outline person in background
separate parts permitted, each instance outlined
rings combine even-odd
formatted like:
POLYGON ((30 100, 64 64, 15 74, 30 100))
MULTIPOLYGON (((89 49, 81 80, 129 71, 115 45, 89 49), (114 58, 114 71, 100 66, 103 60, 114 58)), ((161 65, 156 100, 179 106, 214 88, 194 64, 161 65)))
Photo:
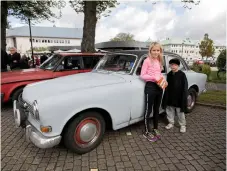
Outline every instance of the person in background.
POLYGON ((30 68, 28 63, 28 59, 26 55, 23 55, 20 61, 20 68, 22 69, 26 69, 30 68))
POLYGON ((1 72, 6 72, 7 70, 7 64, 8 66, 10 62, 9 57, 9 56, 5 50, 1 49, 1 72))
POLYGON ((41 64, 46 60, 49 58, 47 56, 45 52, 40 58, 40 64, 41 64))
POLYGON ((16 69, 20 69, 20 63, 21 57, 20 53, 18 53, 16 48, 15 47, 11 47, 13 48, 10 48, 10 56, 11 60, 10 58, 11 62, 10 61, 11 68, 12 70, 16 69))

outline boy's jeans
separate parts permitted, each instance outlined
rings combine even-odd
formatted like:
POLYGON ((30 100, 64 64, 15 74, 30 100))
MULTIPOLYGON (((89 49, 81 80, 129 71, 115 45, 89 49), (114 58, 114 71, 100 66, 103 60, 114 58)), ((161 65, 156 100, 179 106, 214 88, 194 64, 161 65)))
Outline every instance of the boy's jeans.
POLYGON ((169 123, 174 124, 174 121, 175 113, 178 117, 178 121, 180 126, 186 126, 186 121, 184 112, 180 112, 180 108, 173 107, 171 106, 167 106, 166 110, 167 116, 167 120, 168 118, 169 123))

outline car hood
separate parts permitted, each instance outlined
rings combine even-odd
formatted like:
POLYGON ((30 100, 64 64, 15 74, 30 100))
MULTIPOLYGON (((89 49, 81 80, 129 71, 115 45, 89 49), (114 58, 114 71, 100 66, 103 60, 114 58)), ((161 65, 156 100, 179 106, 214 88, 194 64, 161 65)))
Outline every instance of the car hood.
POLYGON ((2 72, 1 75, 1 84, 17 82, 23 81, 38 80, 48 79, 52 78, 53 74, 53 72, 48 70, 44 70, 37 68, 30 68, 32 69, 15 70, 17 71, 2 72))
POLYGON ((95 87, 121 83, 125 82, 124 78, 118 75, 109 74, 92 72, 87 72, 89 73, 84 73, 67 76, 54 79, 30 84, 26 86, 23 92, 23 99, 28 102, 31 103, 35 100, 39 100, 48 97, 55 96, 59 95, 63 93, 74 92, 80 89, 83 89, 95 87))

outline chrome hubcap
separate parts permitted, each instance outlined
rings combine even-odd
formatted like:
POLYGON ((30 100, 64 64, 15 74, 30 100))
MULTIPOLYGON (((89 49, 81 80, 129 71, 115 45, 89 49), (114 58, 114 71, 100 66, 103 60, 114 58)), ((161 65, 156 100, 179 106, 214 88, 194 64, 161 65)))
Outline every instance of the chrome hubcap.
POLYGON ((80 130, 80 139, 84 142, 89 142, 95 137, 97 130, 96 125, 92 123, 88 123, 84 125, 80 130))
POLYGON ((79 123, 75 131, 74 137, 75 143, 79 146, 83 148, 86 148, 92 145, 97 140, 100 135, 101 124, 100 123, 96 118, 91 117, 83 120, 79 123))
POLYGON ((188 95, 187 101, 188 105, 188 108, 191 109, 194 105, 194 99, 192 95, 190 95, 192 94, 188 95))

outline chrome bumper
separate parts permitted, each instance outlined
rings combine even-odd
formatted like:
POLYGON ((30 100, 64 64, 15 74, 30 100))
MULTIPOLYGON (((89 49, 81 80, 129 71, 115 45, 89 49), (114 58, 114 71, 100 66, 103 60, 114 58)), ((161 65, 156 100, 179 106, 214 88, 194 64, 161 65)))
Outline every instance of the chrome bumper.
POLYGON ((36 146, 40 148, 50 148, 55 146, 59 144, 61 140, 62 137, 60 135, 55 137, 47 137, 42 134, 34 127, 27 121, 27 115, 29 114, 26 114, 24 109, 15 99, 13 107, 15 124, 18 128, 19 127, 25 128, 26 136, 26 140, 29 142, 31 142, 36 146))
POLYGON ((43 136, 40 132, 36 131, 31 125, 27 125, 25 129, 26 131, 26 139, 29 143, 31 141, 34 145, 40 148, 51 148, 59 144, 61 140, 62 137, 61 136, 51 137, 47 137, 43 136))

